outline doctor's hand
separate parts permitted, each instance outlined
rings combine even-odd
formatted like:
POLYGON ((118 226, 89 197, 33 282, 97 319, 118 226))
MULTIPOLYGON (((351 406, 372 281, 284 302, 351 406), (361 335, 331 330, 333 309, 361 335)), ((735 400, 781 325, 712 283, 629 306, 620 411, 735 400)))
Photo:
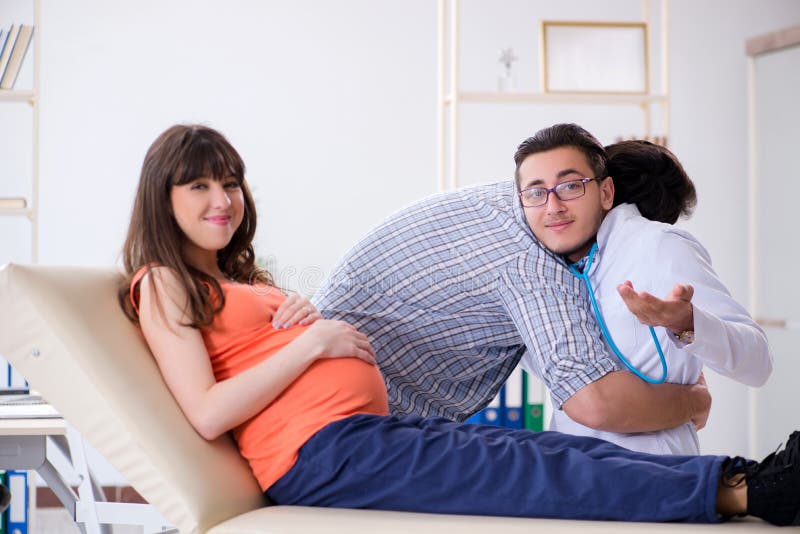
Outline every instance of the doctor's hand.
POLYGON ((296 293, 291 293, 279 306, 272 318, 272 324, 274 328, 286 328, 296 324, 305 325, 310 324, 322 318, 321 314, 311 303, 307 298, 303 297, 296 293))
POLYGON ((691 420, 695 427, 698 431, 705 427, 710 412, 711 404, 711 396, 706 383, 703 373, 699 375, 698 381, 692 388, 692 394, 698 399, 697 404, 697 408, 694 415, 691 420))
POLYGON ((694 330, 693 309, 691 302, 694 291, 693 286, 686 284, 676 284, 663 300, 656 297, 646 292, 637 292, 630 281, 626 281, 617 286, 617 290, 628 308, 643 324, 654 327, 659 326, 666 328, 677 335, 686 330, 694 330))

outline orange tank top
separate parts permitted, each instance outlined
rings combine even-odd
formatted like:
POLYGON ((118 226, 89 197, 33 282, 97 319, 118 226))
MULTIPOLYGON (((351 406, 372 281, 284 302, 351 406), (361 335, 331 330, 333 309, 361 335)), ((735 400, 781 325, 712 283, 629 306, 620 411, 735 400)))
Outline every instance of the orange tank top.
MULTIPOLYGON (((248 461, 262 489, 266 490, 294 465, 300 446, 328 423, 356 414, 388 415, 387 396, 384 381, 377 367, 356 358, 335 358, 316 361, 259 414, 232 430, 241 453, 248 461)), ((309 326, 297 326, 276 330, 271 325, 272 315, 286 298, 277 288, 267 286, 220 282, 225 295, 225 306, 215 317, 212 325, 201 329, 216 381, 222 381, 244 371, 276 353, 304 332, 309 326)), ((136 286, 147 271, 143 267, 133 278, 131 286, 131 301, 136 308, 136 286)))

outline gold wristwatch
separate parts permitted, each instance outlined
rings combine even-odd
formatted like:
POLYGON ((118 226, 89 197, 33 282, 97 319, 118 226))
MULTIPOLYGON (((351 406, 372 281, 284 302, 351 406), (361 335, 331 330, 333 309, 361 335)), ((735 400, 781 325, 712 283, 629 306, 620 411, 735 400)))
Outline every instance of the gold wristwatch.
POLYGON ((677 339, 681 342, 687 344, 694 342, 695 338, 695 334, 694 330, 683 330, 678 334, 674 334, 677 339))

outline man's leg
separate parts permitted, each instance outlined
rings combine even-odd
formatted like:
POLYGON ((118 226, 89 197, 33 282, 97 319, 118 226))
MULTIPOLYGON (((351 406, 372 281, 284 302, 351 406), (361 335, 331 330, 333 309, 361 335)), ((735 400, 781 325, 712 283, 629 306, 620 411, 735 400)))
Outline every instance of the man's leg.
POLYGON ((467 514, 611 520, 716 522, 716 503, 720 470, 725 457, 655 456, 632 452, 594 438, 578 438, 564 434, 459 428, 447 420, 412 416, 386 417, 363 415, 332 423, 315 435, 301 450, 296 465, 266 493, 275 502, 283 504, 467 514))

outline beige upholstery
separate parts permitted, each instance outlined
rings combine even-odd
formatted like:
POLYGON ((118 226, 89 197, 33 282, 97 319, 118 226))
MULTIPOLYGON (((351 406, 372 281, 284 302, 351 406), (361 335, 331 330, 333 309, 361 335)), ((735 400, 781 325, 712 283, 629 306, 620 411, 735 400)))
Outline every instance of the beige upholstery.
MULTIPOLYGON (((507 534, 520 532, 639 531, 645 528, 665 532, 696 531, 701 525, 656 525, 458 516, 293 507, 281 506, 264 508, 261 493, 247 465, 227 435, 210 444, 195 433, 172 398, 137 328, 127 321, 117 304, 115 291, 120 276, 112 269, 7 265, 0 272, 0 353, 77 428, 80 433, 153 505, 183 533, 211 533, 215 534, 343 532, 347 534, 409 532, 417 534, 449 532, 463 534, 492 531, 507 534)), ((722 526, 707 526, 703 528, 733 528, 746 532, 772 528, 761 522, 744 521, 722 526)))
POLYGON ((247 465, 227 436, 212 443, 205 442, 190 426, 168 391, 139 331, 121 312, 115 296, 119 275, 111 269, 29 267, 9 265, 0 273, 0 323, 3 329, 0 352, 102 454, 121 472, 140 493, 183 532, 202 532, 224 520, 262 505, 261 493, 247 465))

